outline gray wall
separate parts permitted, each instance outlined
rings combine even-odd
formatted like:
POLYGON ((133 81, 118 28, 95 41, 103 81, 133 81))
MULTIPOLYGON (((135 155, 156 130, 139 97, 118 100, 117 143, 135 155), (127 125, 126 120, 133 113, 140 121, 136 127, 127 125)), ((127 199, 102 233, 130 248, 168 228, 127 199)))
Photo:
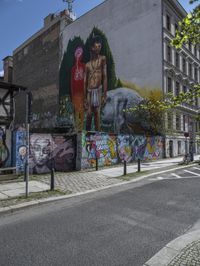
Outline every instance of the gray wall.
POLYGON ((87 13, 63 29, 62 36, 63 40, 62 47, 62 55, 66 49, 69 39, 75 36, 79 36, 86 40, 94 26, 97 27, 105 33, 112 51, 115 63, 117 77, 123 80, 129 81, 139 85, 144 86, 162 88, 162 23, 161 0, 128 0, 124 1, 114 0, 107 0, 96 8, 87 13))

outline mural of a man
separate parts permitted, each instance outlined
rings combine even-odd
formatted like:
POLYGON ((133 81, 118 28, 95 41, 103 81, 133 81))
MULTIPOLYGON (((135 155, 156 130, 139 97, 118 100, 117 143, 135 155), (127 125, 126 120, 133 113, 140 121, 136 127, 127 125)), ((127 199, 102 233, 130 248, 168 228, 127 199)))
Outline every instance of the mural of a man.
POLYGON ((83 129, 84 115, 84 79, 85 65, 82 61, 83 57, 83 48, 79 46, 75 49, 74 55, 75 61, 75 62, 71 70, 71 97, 74 108, 74 112, 75 120, 76 127, 79 131, 83 129))
POLYGON ((92 37, 90 50, 91 54, 90 61, 86 63, 85 74, 84 86, 85 98, 85 107, 87 111, 86 122, 86 130, 91 131, 92 115, 94 115, 94 119, 95 131, 100 131, 100 113, 102 105, 105 103, 107 94, 107 70, 106 57, 100 54, 102 47, 102 42, 99 36, 92 37))

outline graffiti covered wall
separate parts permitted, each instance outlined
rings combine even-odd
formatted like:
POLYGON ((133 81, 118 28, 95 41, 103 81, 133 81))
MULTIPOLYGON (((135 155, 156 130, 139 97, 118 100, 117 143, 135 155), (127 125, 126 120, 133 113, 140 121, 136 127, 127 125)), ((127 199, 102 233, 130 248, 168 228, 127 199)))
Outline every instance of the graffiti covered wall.
POLYGON ((99 166, 107 166, 115 164, 118 162, 117 149, 117 137, 114 135, 103 133, 82 133, 82 157, 81 166, 83 169, 86 168, 95 167, 96 163, 96 157, 98 158, 98 162, 99 166))
POLYGON ((60 68, 60 113, 61 119, 71 126, 73 124, 74 130, 78 131, 87 130, 85 131, 112 132, 118 134, 152 134, 152 127, 148 120, 148 115, 143 112, 142 114, 130 113, 127 110, 152 97, 156 100, 160 99, 162 92, 162 57, 161 28, 161 1, 157 1, 156 6, 154 0, 127 1, 122 1, 108 0, 73 23, 64 28, 62 32, 62 46, 60 68), (66 97, 68 100, 68 105, 71 111, 66 113, 63 109, 63 102, 66 97), (111 13, 116 14, 116 16, 110 16, 111 13), (149 43, 154 43, 154 45, 149 45, 149 43))
MULTIPOLYGON (((64 171, 75 170, 76 162, 75 163, 76 157, 76 136, 68 136, 60 134, 39 134, 35 133, 30 135, 30 150, 29 165, 30 173, 35 173, 37 174, 50 172, 52 163, 56 171, 64 171)), ((25 132, 23 131, 18 131, 15 136, 16 140, 16 162, 17 172, 20 173, 24 172, 24 169, 26 157, 25 132)))
POLYGON ((15 131, 14 138, 15 151, 14 154, 15 154, 14 159, 16 163, 16 170, 17 174, 23 173, 25 169, 26 155, 26 131, 24 130, 20 130, 22 131, 15 131))
POLYGON ((81 168, 83 169, 93 167, 95 167, 96 163, 96 156, 98 159, 99 166, 106 166, 116 164, 124 161, 125 160, 128 162, 133 162, 139 159, 146 161, 146 160, 150 160, 159 159, 163 158, 163 138, 159 136, 152 137, 148 137, 141 135, 134 136, 132 135, 118 135, 102 133, 89 133, 82 133, 82 151, 81 168))

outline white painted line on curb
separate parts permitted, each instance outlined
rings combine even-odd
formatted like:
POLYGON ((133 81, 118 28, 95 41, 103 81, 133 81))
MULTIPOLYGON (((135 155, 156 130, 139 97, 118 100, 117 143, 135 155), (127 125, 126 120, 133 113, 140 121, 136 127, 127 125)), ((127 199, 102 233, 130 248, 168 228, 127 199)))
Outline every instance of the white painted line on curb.
POLYGON ((192 174, 196 176, 200 176, 200 174, 198 174, 194 172, 187 170, 182 170, 185 172, 192 174))
POLYGON ((182 177, 174 173, 171 174, 171 175, 177 178, 182 178, 182 177))
POLYGON ((160 176, 156 178, 159 180, 165 179, 163 178, 165 177, 160 177, 160 176))

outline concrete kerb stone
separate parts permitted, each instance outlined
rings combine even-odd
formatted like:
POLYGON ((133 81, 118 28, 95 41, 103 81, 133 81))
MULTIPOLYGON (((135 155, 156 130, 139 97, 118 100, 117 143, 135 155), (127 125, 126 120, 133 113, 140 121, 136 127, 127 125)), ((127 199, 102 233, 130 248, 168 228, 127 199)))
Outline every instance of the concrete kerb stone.
POLYGON ((183 235, 175 239, 170 242, 142 266, 167 266, 183 249, 188 245, 200 239, 200 230, 196 230, 196 231, 191 232, 183 235))
POLYGON ((66 199, 91 193, 108 189, 114 187, 116 187, 129 184, 132 183, 137 182, 151 176, 160 174, 173 171, 176 170, 190 167, 196 164, 189 164, 191 165, 186 165, 177 167, 173 167, 173 168, 161 171, 156 172, 156 168, 154 173, 147 174, 128 181, 122 181, 118 183, 107 186, 101 188, 88 190, 87 191, 75 193, 67 195, 53 197, 37 200, 35 200, 18 204, 12 206, 6 207, 1 207, 0 210, 0 215, 5 213, 12 212, 36 205, 41 205, 43 204, 52 202, 66 199))

